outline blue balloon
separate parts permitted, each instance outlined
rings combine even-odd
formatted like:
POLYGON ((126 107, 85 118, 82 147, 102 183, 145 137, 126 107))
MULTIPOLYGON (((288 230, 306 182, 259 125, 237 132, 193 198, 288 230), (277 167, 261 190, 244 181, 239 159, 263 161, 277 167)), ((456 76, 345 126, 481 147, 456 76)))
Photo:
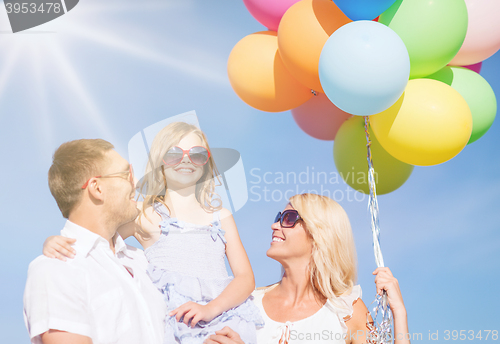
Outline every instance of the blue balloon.
POLYGON ((339 9, 348 17, 353 21, 360 20, 370 20, 374 19, 385 11, 394 4, 396 0, 333 0, 339 9))
POLYGON ((396 102, 403 93, 408 82, 410 70, 410 59, 405 45, 399 36, 390 28, 382 24, 371 21, 357 21, 346 24, 335 31, 328 39, 322 50, 318 68, 321 85, 328 98, 340 109, 351 114, 364 116, 371 115, 384 111, 396 102))

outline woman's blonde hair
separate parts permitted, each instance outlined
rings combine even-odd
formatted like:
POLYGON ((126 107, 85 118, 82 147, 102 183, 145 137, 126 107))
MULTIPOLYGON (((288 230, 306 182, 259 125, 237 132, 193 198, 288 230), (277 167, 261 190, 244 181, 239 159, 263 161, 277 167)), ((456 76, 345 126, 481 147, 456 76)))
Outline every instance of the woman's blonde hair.
MULTIPOLYGON (((167 151, 176 145, 186 136, 192 133, 196 134, 202 141, 204 146, 210 151, 207 140, 203 132, 195 126, 184 122, 173 122, 165 127, 157 134, 152 143, 149 155, 149 159, 144 176, 138 186, 141 194, 144 199, 141 215, 145 214, 145 209, 152 206, 156 202, 162 203, 168 208, 165 202, 165 198, 167 187, 167 182, 165 176, 163 159, 167 151)), ((222 209, 222 203, 219 196, 215 191, 215 186, 214 177, 220 182, 219 177, 219 173, 216 167, 212 155, 204 166, 204 171, 202 176, 196 185, 195 194, 198 201, 202 207, 209 212, 213 212, 222 209)))
POLYGON ((327 197, 315 194, 304 193, 290 197, 290 205, 297 210, 303 221, 306 232, 312 237, 313 249, 309 265, 310 281, 315 291, 332 301, 337 297, 351 290, 356 280, 356 251, 349 219, 343 208, 335 201, 327 197))

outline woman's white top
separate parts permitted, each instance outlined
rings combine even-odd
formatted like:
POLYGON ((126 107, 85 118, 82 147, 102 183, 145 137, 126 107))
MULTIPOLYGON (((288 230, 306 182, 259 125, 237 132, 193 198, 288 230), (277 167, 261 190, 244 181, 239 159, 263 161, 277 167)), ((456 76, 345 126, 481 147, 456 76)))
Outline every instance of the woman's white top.
POLYGON ((262 300, 266 292, 274 288, 277 284, 269 287, 256 290, 253 292, 254 302, 260 310, 265 322, 265 326, 257 331, 257 340, 258 344, 331 344, 345 344, 345 339, 348 329, 345 323, 352 315, 353 311, 353 303, 359 298, 361 298, 361 287, 358 285, 354 286, 349 294, 340 296, 332 303, 329 299, 320 310, 314 314, 306 318, 296 321, 283 323, 272 320, 266 313, 263 307, 262 300))

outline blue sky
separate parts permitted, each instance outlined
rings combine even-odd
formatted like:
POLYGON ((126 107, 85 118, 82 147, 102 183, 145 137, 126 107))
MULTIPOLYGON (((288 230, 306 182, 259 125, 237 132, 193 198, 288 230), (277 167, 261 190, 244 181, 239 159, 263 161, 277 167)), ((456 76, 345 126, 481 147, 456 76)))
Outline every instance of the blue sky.
MULTIPOLYGON (((255 110, 240 100, 232 90, 227 77, 226 62, 232 47, 244 36, 264 29, 248 12, 240 0, 201 1, 197 0, 169 1, 83 0, 71 12, 53 21, 23 33, 11 34, 3 4, 0 8, 0 142, 1 174, 4 187, 1 222, 3 241, 1 253, 0 325, 4 343, 29 343, 22 315, 22 296, 29 262, 39 255, 45 238, 59 232, 64 221, 47 187, 47 174, 53 151, 64 141, 82 138, 102 138, 111 141, 122 156, 127 156, 127 143, 135 133, 153 123, 185 111, 196 110, 202 128, 206 133, 211 147, 229 147, 241 152, 249 188, 253 187, 248 203, 233 215, 254 270, 258 287, 279 280, 280 266, 265 256, 271 237, 271 224, 276 213, 287 205, 283 196, 287 190, 328 190, 346 210, 351 220, 358 253, 359 277, 366 305, 374 300, 375 290, 371 273, 375 269, 366 197, 349 190, 342 181, 319 184, 302 179, 303 183, 266 184, 255 176, 278 176, 279 172, 309 175, 319 172, 336 172, 332 152, 333 143, 310 138, 296 126, 290 112, 268 113, 255 110), (266 201, 263 188, 270 190, 266 201)), ((409 315, 410 333, 422 333, 422 339, 413 342, 429 342, 428 335, 437 331, 440 341, 444 340, 445 330, 483 331, 488 330, 500 330, 498 322, 500 271, 500 213, 497 209, 500 199, 500 156, 497 137, 500 126, 497 121, 483 138, 467 147, 451 161, 432 167, 416 167, 407 182, 395 192, 379 197, 382 250, 385 261, 399 280, 409 315)), ((498 53, 483 63, 482 74, 499 96, 500 92, 500 57, 498 53)))

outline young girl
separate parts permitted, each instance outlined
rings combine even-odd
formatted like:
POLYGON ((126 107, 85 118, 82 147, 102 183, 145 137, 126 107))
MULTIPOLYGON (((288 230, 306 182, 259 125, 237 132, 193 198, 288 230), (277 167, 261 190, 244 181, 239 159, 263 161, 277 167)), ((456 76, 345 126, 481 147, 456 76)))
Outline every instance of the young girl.
MULTIPOLYGON (((256 343, 256 327, 264 326, 258 310, 249 298, 255 286, 254 277, 248 258, 242 244, 233 218, 229 211, 221 206, 221 202, 216 193, 214 179, 218 174, 204 134, 195 126, 182 122, 174 122, 162 129, 155 138, 151 146, 149 160, 145 175, 139 189, 145 200, 137 204, 141 212, 136 221, 121 227, 117 232, 124 238, 134 236, 144 248, 149 264, 148 272, 153 282, 164 294, 168 309, 164 343, 201 343, 205 338, 228 325, 240 334, 245 343, 256 343), (229 277, 225 267, 224 254, 227 256, 234 278, 229 277)), ((49 238, 44 246, 44 255, 59 258, 61 254, 71 250, 71 239, 56 236, 49 238)))

